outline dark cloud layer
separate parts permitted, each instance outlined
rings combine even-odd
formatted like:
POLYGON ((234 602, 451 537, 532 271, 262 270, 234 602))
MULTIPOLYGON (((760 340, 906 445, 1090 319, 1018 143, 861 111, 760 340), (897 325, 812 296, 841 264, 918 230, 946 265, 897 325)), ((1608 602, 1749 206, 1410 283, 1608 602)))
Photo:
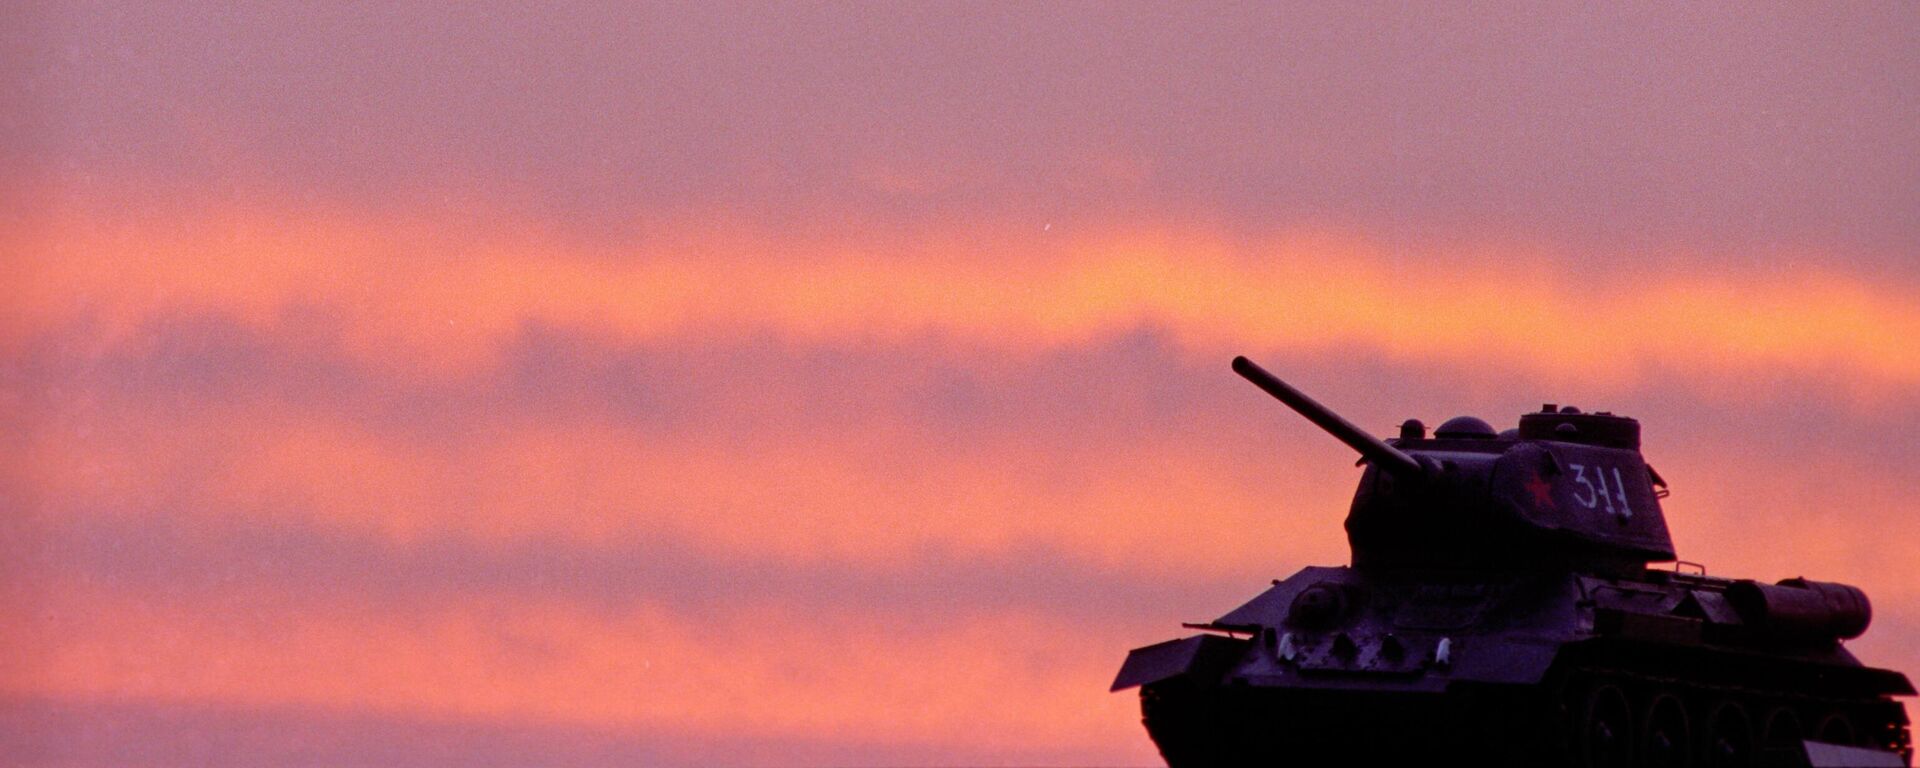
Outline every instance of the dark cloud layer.
POLYGON ((5 126, 10 146, 71 191, 150 185, 198 201, 258 195, 450 211, 514 209, 564 233, 634 237, 661 220, 690 215, 779 230, 960 226, 978 234, 1117 221, 1214 222, 1239 231, 1329 225, 1417 250, 1458 242, 1536 242, 1614 258, 1692 250, 1754 268, 1798 252, 1896 270, 1920 242, 1911 213, 1920 201, 1920 12, 1909 5, 1725 7, 1484 5, 1469 9, 1366 5, 1142 8, 1089 4, 997 9, 967 4, 465 5, 411 9, 274 4, 237 7, 101 2, 27 7, 9 38, 8 102, 28 107, 5 126))
POLYGON ((452 533, 428 535, 407 543, 278 517, 269 523, 229 522, 213 530, 191 516, 63 509, 58 516, 31 521, 9 520, 0 530, 12 586, 54 594, 67 584, 84 584, 160 604, 190 604, 263 594, 325 613, 323 606, 353 605, 400 615, 475 602, 533 605, 553 603, 615 615, 643 608, 664 608, 688 619, 746 617, 775 606, 867 624, 896 625, 906 632, 944 632, 983 617, 1024 615, 1097 624, 1107 629, 1129 625, 1140 605, 1179 605, 1200 612, 1223 612, 1261 586, 1259 580, 1167 579, 1089 563, 1055 546, 1034 544, 984 556, 929 549, 898 566, 745 557, 668 537, 619 536, 590 544, 536 539, 491 543, 452 533))
POLYGON ((1646 364, 1629 389, 1575 385, 1571 391, 1464 362, 1408 362, 1363 348, 1322 351, 1191 349, 1150 325, 1092 342, 1012 355, 979 349, 936 333, 901 342, 794 343, 767 335, 701 335, 635 342, 528 321, 506 342, 490 365, 441 377, 421 377, 356 361, 320 309, 292 311, 276 331, 255 330, 217 314, 175 314, 155 318, 126 340, 104 345, 84 323, 41 334, 0 363, 0 378, 23 400, 16 414, 74 418, 133 403, 156 415, 188 416, 213 408, 235 407, 348 422, 409 443, 430 444, 498 425, 605 425, 653 437, 764 440, 901 428, 952 451, 972 451, 1021 441, 1066 450, 1093 450, 1131 441, 1225 441, 1251 450, 1268 442, 1262 430, 1285 429, 1285 440, 1309 439, 1313 433, 1287 411, 1227 371, 1229 355, 1244 351, 1381 434, 1409 416, 1437 422, 1460 412, 1480 415, 1504 426, 1545 399, 1630 414, 1644 422, 1650 450, 1708 451, 1733 446, 1779 455, 1796 450, 1851 454, 1856 465, 1895 471, 1912 460, 1913 445, 1899 436, 1920 434, 1920 399, 1902 389, 1864 400, 1846 377, 1818 370, 1698 370, 1677 362, 1646 364))

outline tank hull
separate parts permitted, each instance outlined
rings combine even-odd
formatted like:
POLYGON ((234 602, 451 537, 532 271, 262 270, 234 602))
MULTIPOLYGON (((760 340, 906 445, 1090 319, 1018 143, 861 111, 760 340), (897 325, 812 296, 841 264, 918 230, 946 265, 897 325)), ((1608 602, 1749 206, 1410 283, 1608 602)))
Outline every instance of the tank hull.
POLYGON ((1476 417, 1451 418, 1430 436, 1419 420, 1402 422, 1397 439, 1379 440, 1251 361, 1236 357, 1233 370, 1360 454, 1364 468, 1346 520, 1352 567, 1308 567, 1210 623, 1184 625, 1208 633, 1134 649, 1115 678, 1113 691, 1139 687, 1146 729, 1171 766, 1439 765, 1706 768, 1769 766, 1910 765, 1912 752, 1906 712, 1895 697, 1914 695, 1912 684, 1898 672, 1864 666, 1842 644, 1865 633, 1873 613, 1864 590, 1797 577, 1770 583, 1651 568, 1678 559, 1661 505, 1668 484, 1642 456, 1640 423, 1630 417, 1546 404, 1503 433, 1476 417))
POLYGON ((1464 764, 1488 766, 1808 766, 1803 740, 1870 748, 1911 761, 1906 711, 1894 697, 1913 693, 1904 675, 1859 664, 1837 641, 1807 642, 1749 625, 1717 598, 1739 582, 1658 572, 1606 577, 1571 573, 1445 574, 1309 567, 1216 621, 1198 627, 1212 632, 1134 651, 1114 687, 1141 686, 1142 722, 1170 766, 1260 765, 1265 766, 1464 764))

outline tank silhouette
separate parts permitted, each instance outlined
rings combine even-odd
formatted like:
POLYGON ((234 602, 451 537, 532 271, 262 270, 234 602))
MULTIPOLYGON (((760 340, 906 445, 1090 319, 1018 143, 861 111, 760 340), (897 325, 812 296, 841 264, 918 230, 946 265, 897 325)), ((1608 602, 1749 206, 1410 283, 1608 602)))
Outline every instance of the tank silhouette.
POLYGON ((1642 458, 1637 420, 1547 405, 1499 434, 1480 418, 1454 417, 1429 436, 1421 422, 1409 419, 1393 442, 1377 439, 1243 357, 1232 369, 1361 454, 1365 466, 1346 523, 1352 554, 1350 567, 1308 567, 1212 622, 1182 625, 1202 633, 1133 650, 1112 685, 1115 691, 1139 686, 1144 726, 1170 766, 1420 765, 1647 766, 1906 765, 1912 756, 1905 710, 1895 698, 1915 691, 1900 672, 1864 666, 1840 644, 1865 632, 1872 614, 1865 594, 1851 586, 1795 578, 1772 583, 1648 565, 1677 559, 1660 506, 1667 484, 1642 458))

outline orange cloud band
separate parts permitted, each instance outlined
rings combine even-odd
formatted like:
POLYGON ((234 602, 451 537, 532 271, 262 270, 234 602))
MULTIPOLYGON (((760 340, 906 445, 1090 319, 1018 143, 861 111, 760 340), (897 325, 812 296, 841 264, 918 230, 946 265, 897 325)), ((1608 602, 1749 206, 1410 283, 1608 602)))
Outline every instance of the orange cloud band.
POLYGON ((766 333, 801 342, 893 341, 937 333, 962 344, 1016 352, 1079 343, 1149 324, 1196 348, 1365 349, 1401 359, 1467 362, 1541 378, 1617 388, 1637 382, 1641 367, 1683 360, 1687 369, 1733 375, 1761 366, 1841 370, 1860 380, 1903 389, 1920 382, 1920 312, 1904 299, 1914 288, 1841 272, 1752 278, 1679 263, 1649 280, 1641 268, 1613 277, 1517 246, 1397 260, 1353 237, 1277 237, 1250 245, 1172 226, 1057 235, 1037 231, 1027 242, 973 243, 959 233, 932 233, 906 241, 753 239, 701 227, 623 248, 557 243, 522 234, 508 223, 480 232, 352 214, 294 213, 238 208, 162 221, 60 212, 10 238, 10 337, 84 324, 121 339, 158 314, 209 311, 287 333, 314 322, 337 324, 357 355, 368 361, 421 372, 470 370, 486 364, 526 322, 581 329, 629 340, 766 333))
POLYGON ((1083 625, 1010 618, 980 620, 945 633, 905 632, 881 618, 827 624, 764 604, 753 614, 695 623, 641 609, 610 617, 537 601, 482 600, 401 615, 372 612, 359 605, 293 605, 249 590, 156 603, 71 586, 38 599, 57 607, 16 628, 16 641, 36 650, 34 666, 8 668, 0 694, 102 701, 159 701, 267 708, 292 706, 400 716, 648 728, 691 734, 725 733, 940 745, 955 751, 1059 749, 1135 763, 1151 754, 1129 715, 1133 702, 1103 692, 1113 659, 1095 649, 1123 650, 1128 641, 1083 625))

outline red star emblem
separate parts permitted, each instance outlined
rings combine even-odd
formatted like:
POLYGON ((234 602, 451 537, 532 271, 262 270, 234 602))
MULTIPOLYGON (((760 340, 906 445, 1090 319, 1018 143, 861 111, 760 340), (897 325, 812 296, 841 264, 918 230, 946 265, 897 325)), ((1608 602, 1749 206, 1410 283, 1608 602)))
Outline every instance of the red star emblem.
POLYGON ((1545 508, 1554 508, 1555 504, 1552 492, 1553 485, 1544 479, 1536 471, 1524 484, 1525 489, 1533 495, 1536 505, 1545 508))

